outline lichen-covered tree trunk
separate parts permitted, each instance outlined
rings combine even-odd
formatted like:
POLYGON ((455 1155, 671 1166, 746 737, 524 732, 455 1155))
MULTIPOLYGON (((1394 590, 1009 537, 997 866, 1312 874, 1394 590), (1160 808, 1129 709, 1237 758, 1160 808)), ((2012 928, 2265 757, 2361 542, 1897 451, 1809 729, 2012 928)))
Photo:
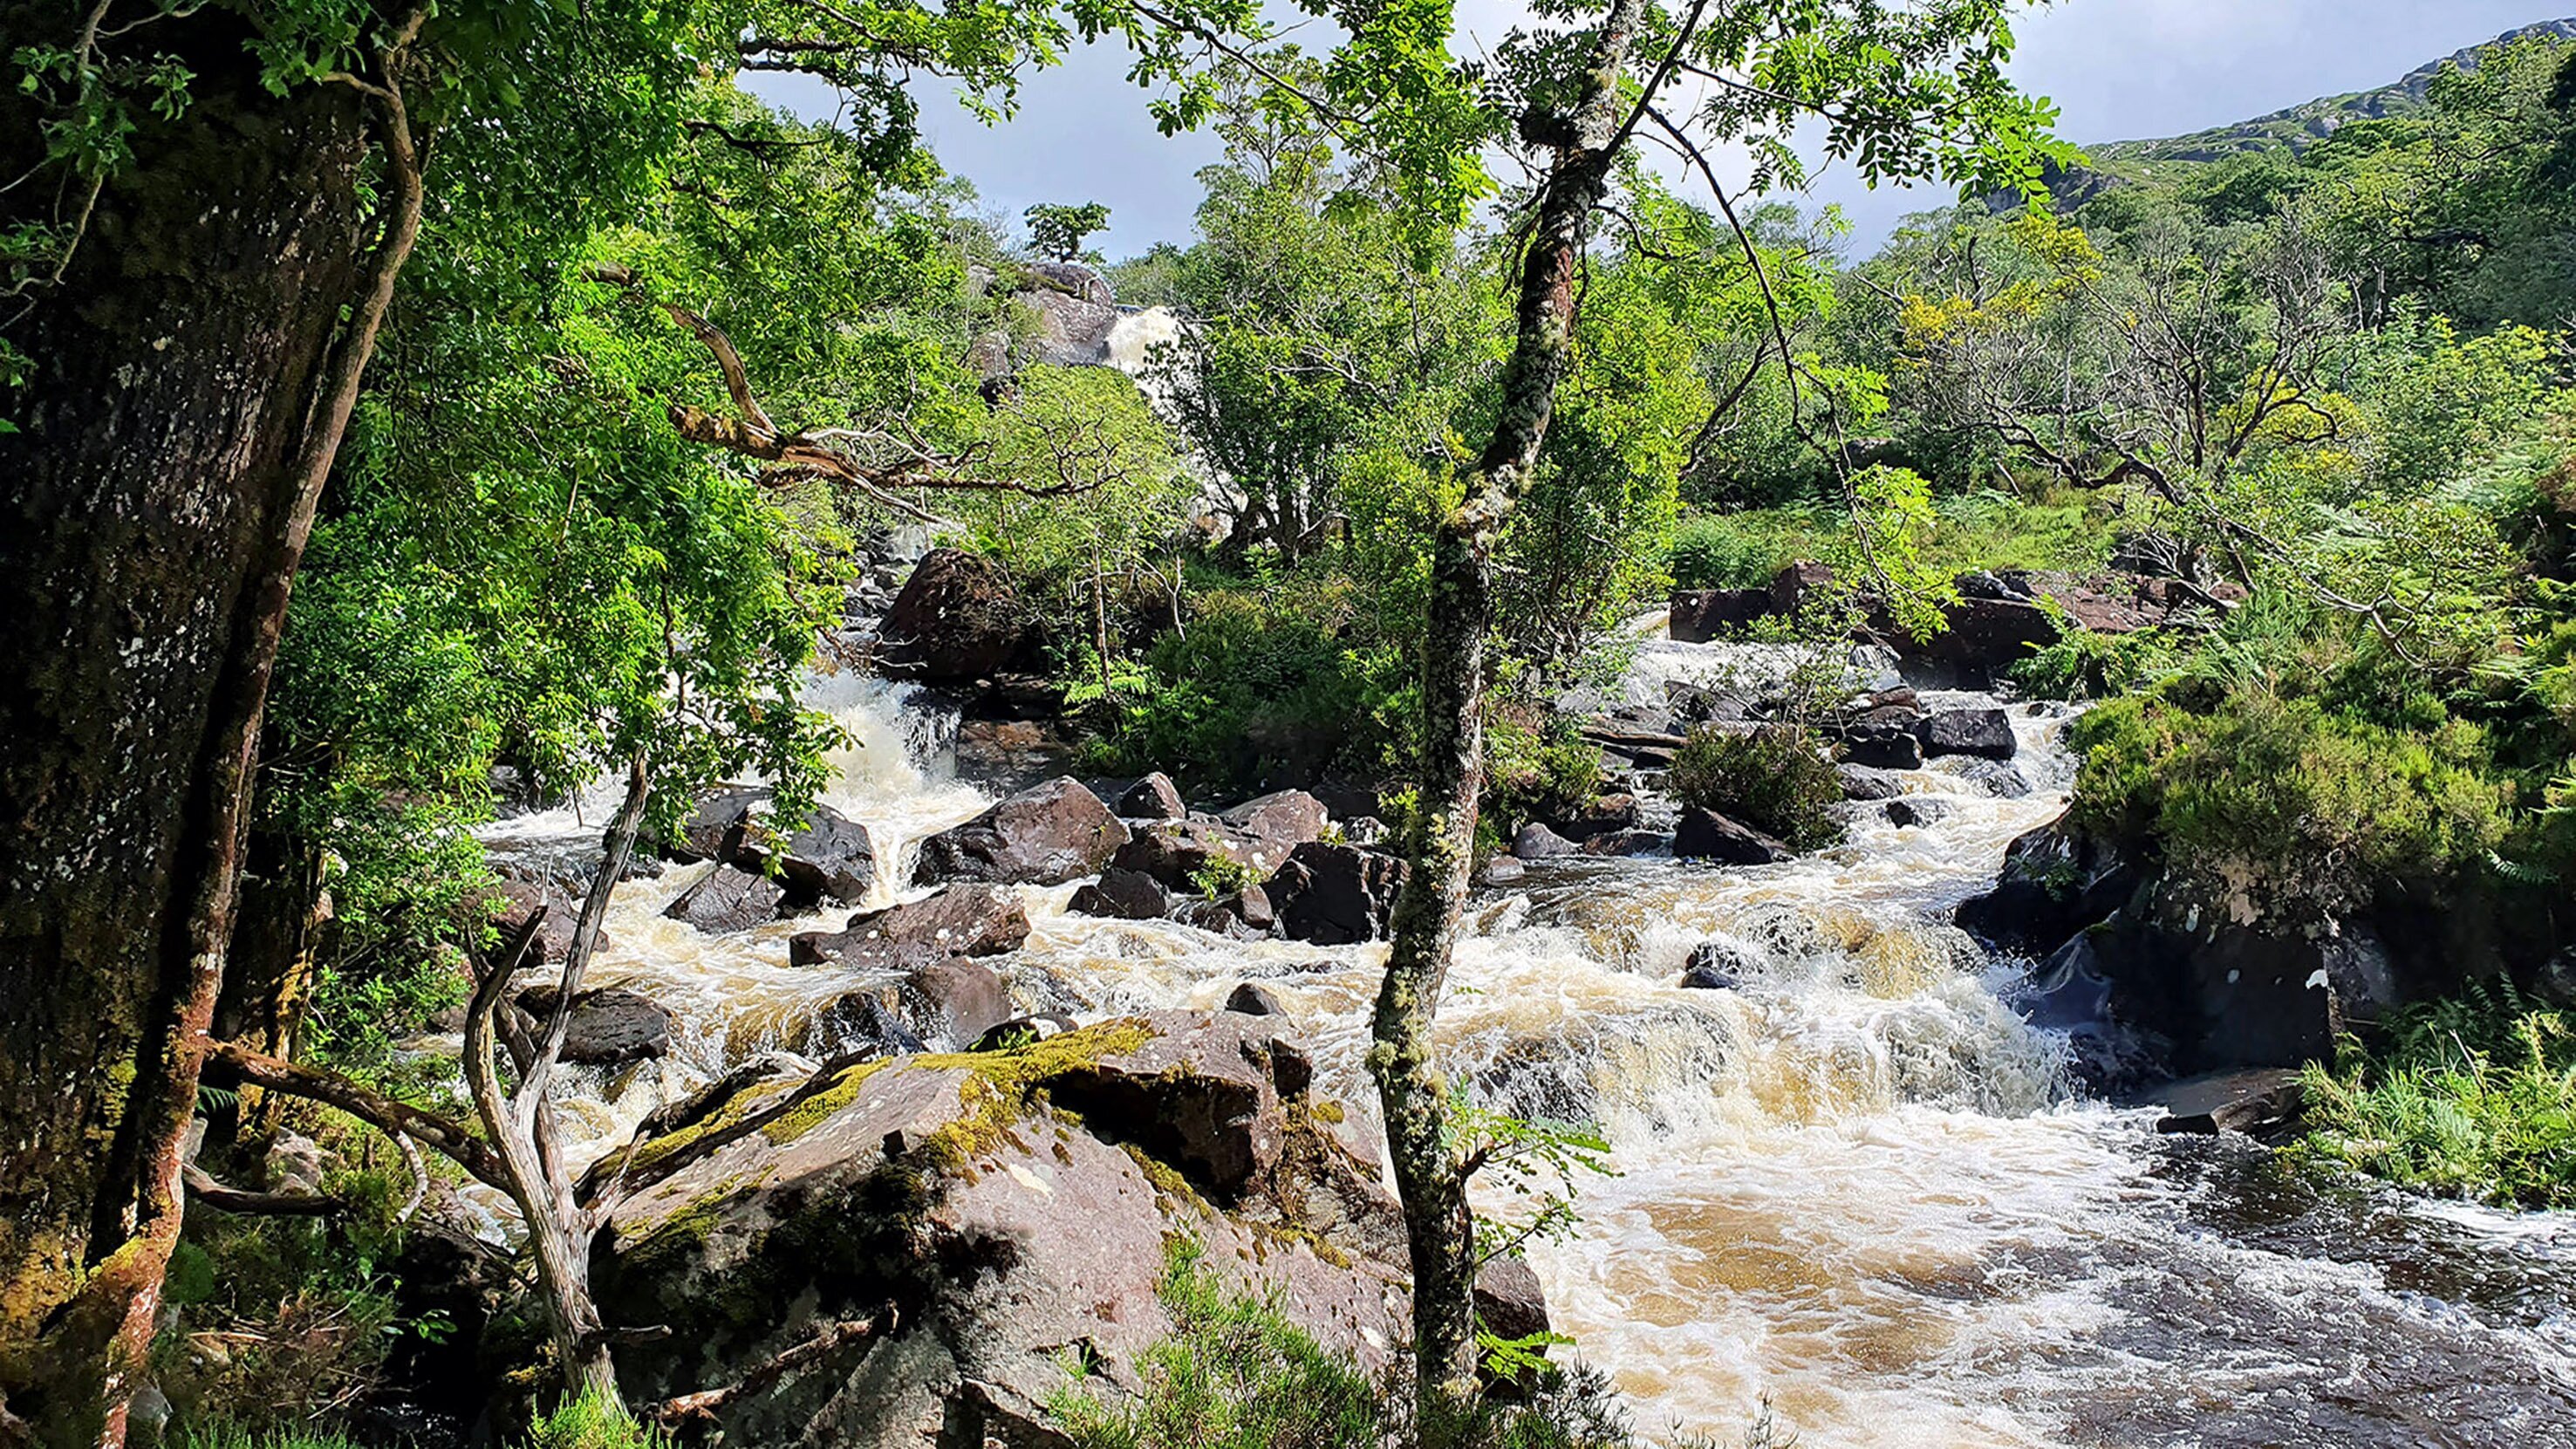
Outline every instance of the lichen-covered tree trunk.
POLYGON ((1493 557, 1502 529, 1527 486, 1553 413, 1556 389, 1570 366, 1578 271, 1592 215, 1605 196, 1612 162, 1624 138, 1617 80, 1637 42, 1644 0, 1613 0, 1571 115, 1527 118, 1523 130, 1554 151, 1517 279, 1515 344, 1503 375, 1501 413, 1459 505, 1438 524, 1432 547, 1430 600, 1422 654, 1423 705, 1418 808, 1405 842, 1412 869, 1391 920, 1392 947, 1375 1010, 1369 1066, 1380 1090, 1391 1159, 1408 1231, 1416 1353, 1417 1433, 1425 1444, 1444 1443, 1475 1393, 1477 1365, 1472 1296, 1478 1263, 1464 1165, 1448 1134, 1447 1088, 1434 1053, 1433 1028, 1468 891, 1480 790, 1486 643, 1493 624, 1493 557))
MULTIPOLYGON (((250 773, 271 662, 316 477, 346 412, 334 404, 372 293, 370 209, 359 188, 371 131, 363 98, 347 87, 308 87, 277 97, 262 86, 239 17, 214 9, 161 23, 156 40, 194 73, 184 115, 148 121, 134 138, 134 162, 109 179, 61 282, 35 291, 9 335, 33 362, 27 383, 0 401, 17 428, 0 441, 0 753, 0 1251, 0 1435, 62 1445, 122 1442, 123 1404, 156 1325, 162 1270, 179 1224, 179 1157, 229 934, 250 773)), ((0 4, 0 49, 62 42, 64 6, 0 4)), ((21 176, 43 144, 25 100, 0 101, 0 171, 21 176)))

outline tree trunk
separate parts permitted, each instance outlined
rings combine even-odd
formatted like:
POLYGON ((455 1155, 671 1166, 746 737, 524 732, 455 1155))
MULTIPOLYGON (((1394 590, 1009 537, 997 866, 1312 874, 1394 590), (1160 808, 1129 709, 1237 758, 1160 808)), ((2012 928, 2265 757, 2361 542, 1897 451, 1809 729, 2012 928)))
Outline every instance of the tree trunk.
MULTIPOLYGON (((10 331, 34 365, 26 385, 0 402, 21 430, 0 436, 0 680, 0 1001, 0 1352, 0 1428, 46 1444, 114 1444, 159 1314, 161 1274, 180 1222, 180 1152, 230 933, 249 777, 278 632, 321 470, 327 469, 391 275, 410 234, 391 226, 371 267, 360 179, 371 127, 354 88, 306 87, 275 97, 261 85, 240 18, 212 8, 155 24, 154 41, 193 72, 188 109, 176 123, 145 117, 130 165, 109 179, 66 273, 10 331)), ((62 6, 32 2, 0 8, 0 43, 64 44, 62 6)), ((0 161, 13 176, 35 163, 39 134, 24 100, 0 108, 0 161)), ((414 185, 388 184, 390 217, 418 199, 414 185)))
POLYGON ((1433 1029, 1468 890, 1479 798, 1486 642, 1493 623, 1493 555, 1501 530, 1527 486, 1552 416, 1555 392, 1570 363, 1577 276, 1591 215, 1605 196, 1610 166, 1624 138, 1617 80, 1637 39, 1645 0, 1613 0, 1572 115, 1554 120, 1554 158, 1538 196, 1532 235, 1519 275, 1514 349, 1503 374, 1500 416, 1460 506, 1436 527, 1423 658, 1423 727, 1418 808, 1406 835, 1411 871, 1391 918, 1392 946, 1375 1011, 1368 1064, 1380 1090, 1391 1156, 1408 1231, 1416 1351, 1417 1435, 1425 1445, 1451 1442, 1475 1393, 1477 1365, 1472 1294, 1478 1264, 1464 1166, 1448 1135, 1447 1087, 1434 1059, 1433 1029))
MULTIPOLYGON (((218 1039, 237 1042, 264 1054, 289 1059, 296 1057, 296 1040, 330 914, 324 885, 323 851, 309 840, 280 833, 256 830, 248 842, 236 929, 214 1015, 212 1033, 218 1039)), ((243 1087, 236 1112, 210 1114, 209 1146, 240 1136, 256 1137, 275 1128, 280 1101, 255 1086, 243 1087)))

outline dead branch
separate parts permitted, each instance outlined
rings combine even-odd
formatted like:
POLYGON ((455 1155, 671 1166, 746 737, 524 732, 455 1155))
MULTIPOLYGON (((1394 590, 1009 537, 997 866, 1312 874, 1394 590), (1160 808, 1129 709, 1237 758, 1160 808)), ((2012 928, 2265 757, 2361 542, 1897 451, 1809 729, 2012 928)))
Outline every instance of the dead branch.
POLYGON ((677 1396, 645 1411, 643 1416, 669 1428, 693 1422, 711 1422, 720 1411, 737 1400, 763 1392, 783 1378, 847 1346, 893 1330, 897 1312, 890 1307, 874 1318, 833 1322, 811 1338, 754 1367, 737 1382, 721 1388, 677 1396))
POLYGON ((248 1191, 223 1184, 193 1162, 183 1166, 182 1176, 191 1202, 236 1215, 331 1216, 346 1212, 349 1204, 334 1196, 314 1194, 286 1194, 248 1191))

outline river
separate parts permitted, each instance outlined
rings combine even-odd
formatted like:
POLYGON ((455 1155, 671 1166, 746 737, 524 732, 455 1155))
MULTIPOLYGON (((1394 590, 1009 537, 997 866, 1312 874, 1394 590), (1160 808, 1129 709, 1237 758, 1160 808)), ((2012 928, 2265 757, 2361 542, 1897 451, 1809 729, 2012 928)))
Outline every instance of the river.
MULTIPOLYGON (((1991 883, 2009 840, 2059 813, 2072 775, 2058 706, 2014 707, 2027 795, 2002 798, 1944 761, 1903 776, 1907 792, 1949 807, 1928 826, 1864 819, 1844 846, 1780 866, 1735 870, 1654 858, 1547 865, 1509 888, 1478 891, 1440 1025, 1445 1058, 1485 1102, 1522 1115, 1597 1123, 1620 1175, 1581 1181, 1576 1230, 1532 1253, 1560 1328, 1621 1388, 1648 1437, 1738 1443, 1764 1403, 1803 1449, 2034 1449, 2044 1446, 2477 1446, 2576 1449, 2576 1215, 2509 1215, 2289 1173, 2248 1142, 2158 1136, 2155 1110, 2120 1110, 2082 1096, 2064 1035, 2027 1025, 2012 1005, 2022 963, 1992 960, 1946 921, 1952 906, 1991 883), (1693 946, 1724 941, 1742 965, 1739 990, 1683 990, 1674 983, 1693 946)), ((787 965, 786 937, 839 922, 845 910, 722 938, 660 916, 697 869, 621 887, 594 980, 631 986, 676 1009, 683 1023, 669 1058, 621 1073, 578 1072, 565 1102, 593 1152, 623 1139, 644 1112, 761 1049, 828 1046, 808 1039, 815 1012, 852 984, 843 974, 787 965)), ((1321 1081, 1350 1102, 1372 1100, 1358 1063, 1384 948, 1227 941, 1181 926, 1069 915, 1067 887, 1024 888, 1035 934, 1002 968, 1024 1006, 1092 1018, 1148 1007, 1217 1008, 1241 980, 1263 979, 1314 1043, 1321 1081)), ((943 722, 906 686, 847 675, 818 682, 813 698, 851 731, 828 802, 871 828, 882 862, 990 802, 945 764, 943 722)), ((1640 647, 1626 686, 1659 699, 1661 682, 1746 667, 1745 650, 1654 641, 1640 647)), ((597 834, 597 804, 509 821, 487 833, 496 850, 545 850, 597 834)))

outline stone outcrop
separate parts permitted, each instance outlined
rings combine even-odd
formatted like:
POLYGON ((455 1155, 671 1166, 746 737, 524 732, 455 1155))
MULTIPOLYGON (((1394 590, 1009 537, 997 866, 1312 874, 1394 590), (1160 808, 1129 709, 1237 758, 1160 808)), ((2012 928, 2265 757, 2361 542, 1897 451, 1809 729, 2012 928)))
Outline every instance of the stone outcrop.
POLYGON ((1078 914, 1129 920, 1160 920, 1172 910, 1172 893, 1152 876, 1113 864, 1103 871, 1099 880, 1076 890, 1067 907, 1078 914))
MULTIPOLYGON (((670 1010, 631 990, 610 987, 584 991, 574 998, 561 1060, 578 1065, 618 1065, 660 1057, 669 1051, 674 1018, 670 1010)), ((522 992, 515 998, 519 1007, 540 1024, 551 1016, 560 994, 558 988, 546 984, 522 992)))
POLYGON ((899 981, 859 988, 844 994, 821 1014, 819 1026, 826 1040, 816 1046, 837 1052, 860 1051, 886 1055, 936 1048, 955 1050, 969 1045, 1018 1014, 1006 984, 989 965, 963 954, 929 960, 907 969, 899 981))
POLYGON ((1408 870, 1404 862, 1393 856, 1352 846, 1311 842, 1298 846, 1265 887, 1284 936, 1321 945, 1352 944, 1384 938, 1396 897, 1408 870))
POLYGON ((1330 819, 1322 801, 1306 791, 1290 789, 1258 797, 1223 812, 1218 818, 1225 826, 1247 838, 1273 848, 1277 853, 1270 857, 1276 861, 1296 846, 1322 838, 1330 819))
POLYGON ((913 879, 922 884, 956 881, 1058 884, 1098 872, 1131 838, 1128 829, 1089 789, 1070 777, 1060 777, 1008 797, 972 820, 923 840, 913 879))
POLYGON ((1028 615, 1000 564, 979 555, 953 549, 937 549, 922 557, 885 617, 880 634, 886 646, 885 665, 892 671, 938 682, 964 683, 983 679, 1003 670, 1029 642, 1031 626, 1028 615))
MULTIPOLYGON (((1314 1098, 1309 1064, 1274 1015, 1159 1013, 1065 1033, 1013 1051, 834 1064, 807 1080, 756 1082, 635 1152, 638 1190, 617 1209, 597 1259, 597 1291, 610 1322, 669 1324, 669 1336, 619 1351, 629 1397, 654 1398, 729 1382, 783 1352, 812 1344, 801 1371, 718 1411, 725 1441, 779 1447, 1058 1444, 1046 1407, 1080 1359, 1088 1391, 1114 1402, 1139 1390, 1139 1355, 1174 1329, 1156 1291, 1176 1242, 1194 1242, 1207 1269, 1263 1293, 1328 1349, 1376 1371, 1406 1337, 1402 1224, 1370 1161, 1345 1145, 1340 1110, 1314 1098)), ((1545 1327, 1533 1281, 1504 1267, 1489 1274, 1484 1297, 1497 1324, 1545 1327)))
POLYGON ((1726 864, 1750 866, 1777 863, 1795 858, 1795 852, 1781 841, 1714 812, 1693 807, 1682 810, 1670 843, 1675 857, 1713 860, 1726 864))
POLYGON ((1944 710, 1925 716, 1915 728, 1925 757, 1964 755, 1997 760, 2011 759, 2018 751, 2018 742, 2006 712, 1999 708, 1944 710))
POLYGON ((1175 784, 1166 773, 1154 772, 1137 781, 1121 795, 1115 808, 1118 815, 1127 820, 1170 821, 1185 819, 1188 812, 1175 784))
POLYGON ((953 956, 986 957, 1017 950, 1030 933, 1030 923, 1016 890, 989 885, 950 886, 920 900, 852 916, 841 932, 804 932, 790 939, 790 962, 799 965, 837 964, 878 969, 904 969, 953 956))
POLYGON ((685 863, 718 860, 719 869, 676 899, 664 914, 711 932, 742 930, 768 919, 805 914, 830 901, 853 903, 864 899, 877 881, 878 866, 871 837, 864 826, 819 803, 811 807, 805 824, 790 832, 779 828, 768 818, 772 792, 766 787, 728 785, 706 795, 674 836, 658 843, 661 855, 685 863))
POLYGON ((1671 598, 1667 636, 1678 642, 1705 643, 1725 638, 1775 613, 1771 594, 1767 588, 1678 591, 1671 598))
POLYGON ((727 934, 745 930, 787 914, 785 889, 779 882, 761 874, 723 863, 674 898, 662 913, 668 918, 683 921, 708 934, 727 934))

